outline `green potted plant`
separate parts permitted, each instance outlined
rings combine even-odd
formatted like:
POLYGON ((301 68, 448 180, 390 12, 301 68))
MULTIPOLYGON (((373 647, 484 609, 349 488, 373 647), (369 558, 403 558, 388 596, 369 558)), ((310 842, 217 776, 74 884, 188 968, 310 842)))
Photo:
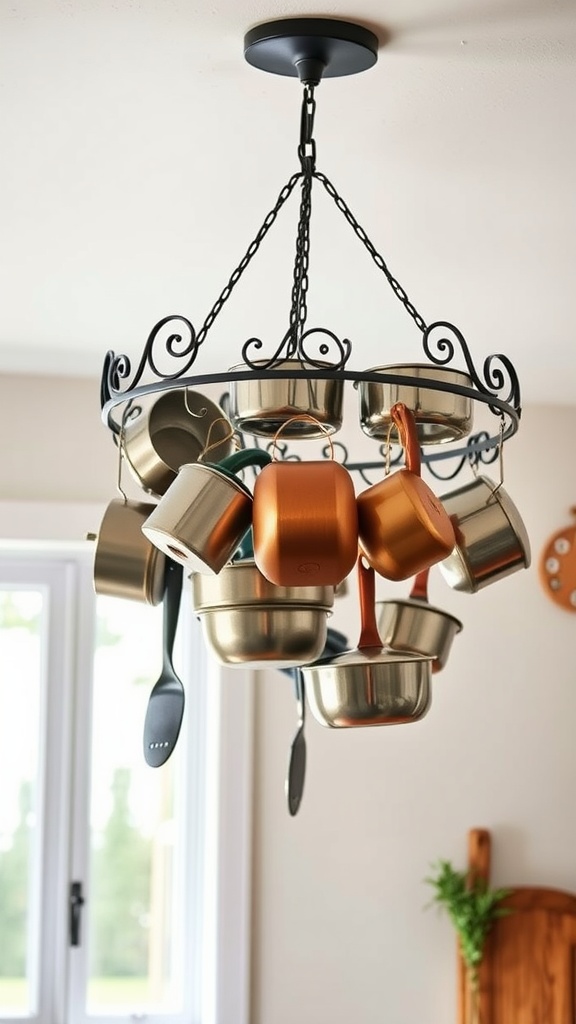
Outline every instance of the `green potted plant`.
POLYGON ((433 902, 441 906, 448 914, 457 932, 462 958, 465 965, 470 1001, 470 1024, 480 1024, 479 983, 479 972, 483 957, 486 938, 495 920, 511 912, 500 905, 511 890, 500 888, 491 888, 484 879, 470 877, 468 873, 457 871, 447 860, 440 860, 433 866, 436 873, 424 880, 434 889, 433 902))

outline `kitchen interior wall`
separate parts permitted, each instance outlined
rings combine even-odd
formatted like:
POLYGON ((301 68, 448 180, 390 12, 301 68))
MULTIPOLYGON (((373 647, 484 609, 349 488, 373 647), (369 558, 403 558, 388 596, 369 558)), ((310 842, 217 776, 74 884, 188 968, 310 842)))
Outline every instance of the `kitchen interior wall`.
MULTIPOLYGON (((252 1024, 439 1024, 456 1018, 455 938, 447 920, 428 905, 431 893, 423 881, 435 859, 445 858, 465 867, 467 829, 477 826, 492 829, 494 884, 541 884, 576 890, 576 816, 574 812, 576 691, 573 651, 575 616, 557 607, 544 594, 538 578, 539 554, 551 533, 571 522, 570 507, 576 503, 573 468, 576 407, 527 406, 518 435, 506 446, 505 487, 523 515, 532 542, 533 566, 473 595, 456 594, 434 570, 430 580, 430 602, 457 616, 464 624, 445 669, 435 677, 432 710, 420 723, 392 728, 326 730, 307 715, 308 768, 304 798, 297 817, 289 817, 283 791, 289 750, 296 727, 296 709, 290 681, 278 672, 257 673, 253 919, 252 1024)), ((0 376, 0 423, 3 439, 1 499, 14 502, 106 502, 115 496, 116 450, 99 419, 97 381, 0 376)), ((332 623, 356 644, 359 620, 354 578, 346 596, 338 599, 332 623)), ((408 596, 409 584, 378 582, 379 599, 408 596)), ((434 487, 442 494, 459 483, 434 487)))

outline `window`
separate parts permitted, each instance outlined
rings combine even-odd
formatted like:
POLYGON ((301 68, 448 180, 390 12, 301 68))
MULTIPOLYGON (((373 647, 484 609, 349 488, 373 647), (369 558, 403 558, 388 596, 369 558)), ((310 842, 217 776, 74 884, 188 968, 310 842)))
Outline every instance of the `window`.
POLYGON ((247 1024, 251 749, 251 680, 236 670, 224 673, 207 660, 188 592, 183 595, 175 661, 186 690, 186 716, 175 753, 161 769, 148 768, 142 754, 142 726, 148 695, 160 669, 162 609, 93 595, 91 551, 87 547, 27 545, 0 548, 0 953, 0 1021, 57 1024, 247 1024))

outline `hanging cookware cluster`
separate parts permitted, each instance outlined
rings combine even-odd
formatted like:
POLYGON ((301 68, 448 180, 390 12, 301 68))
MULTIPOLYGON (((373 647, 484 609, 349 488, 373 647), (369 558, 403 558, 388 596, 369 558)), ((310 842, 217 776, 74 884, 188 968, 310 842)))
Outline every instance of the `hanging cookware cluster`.
MULTIPOLYGON (((174 595, 174 566, 191 578, 192 607, 199 620, 208 649, 220 664, 243 668, 276 668, 295 674, 300 708, 305 690, 313 716, 324 725, 337 728, 418 722, 431 704, 431 675, 445 667, 453 640, 463 626, 455 617, 428 603, 428 573, 435 564, 450 588, 472 593, 530 564, 529 542, 519 514, 503 487, 483 476, 439 498, 421 477, 421 446, 459 440, 472 430, 472 402, 461 394, 421 385, 420 380, 444 381, 466 389, 467 375, 432 366, 378 367, 388 375, 389 383, 358 382, 360 427, 370 437, 403 447, 403 465, 391 472, 388 458, 382 479, 357 491, 349 471, 335 459, 331 436, 342 426, 343 381, 280 378, 231 381, 226 411, 197 391, 178 389, 127 407, 118 439, 118 488, 120 495, 109 503, 96 538, 94 581, 96 592, 156 605, 174 595), (362 628, 356 649, 331 645, 328 624, 335 598, 356 565, 362 628), (332 457, 307 461, 277 456, 283 441, 326 438, 332 457), (375 603, 375 574, 391 582, 414 580, 408 598, 375 603), (121 486, 122 464, 151 501, 128 500, 121 486), (267 448, 244 446, 244 434, 268 439, 267 448)), ((304 771, 302 712, 290 785, 292 813, 299 807, 304 771)), ((151 746, 146 745, 148 763, 162 762, 164 748, 151 746)), ((280 365, 284 372, 302 364, 288 360, 280 365)), ((164 646, 164 671, 170 676, 170 660, 164 646)))

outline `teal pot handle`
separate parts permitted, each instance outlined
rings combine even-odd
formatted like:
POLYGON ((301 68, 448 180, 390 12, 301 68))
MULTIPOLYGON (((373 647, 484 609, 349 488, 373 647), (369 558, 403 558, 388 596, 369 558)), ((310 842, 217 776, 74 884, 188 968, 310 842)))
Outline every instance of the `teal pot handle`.
POLYGON ((272 460, 271 455, 267 452, 257 448, 250 449, 241 449, 224 458, 222 461, 213 466, 228 475, 233 475, 239 471, 247 467, 256 465, 262 467, 268 465, 272 460))
POLYGON ((252 529, 250 528, 245 534, 233 557, 233 562, 241 561, 249 559, 253 559, 254 555, 252 529))

